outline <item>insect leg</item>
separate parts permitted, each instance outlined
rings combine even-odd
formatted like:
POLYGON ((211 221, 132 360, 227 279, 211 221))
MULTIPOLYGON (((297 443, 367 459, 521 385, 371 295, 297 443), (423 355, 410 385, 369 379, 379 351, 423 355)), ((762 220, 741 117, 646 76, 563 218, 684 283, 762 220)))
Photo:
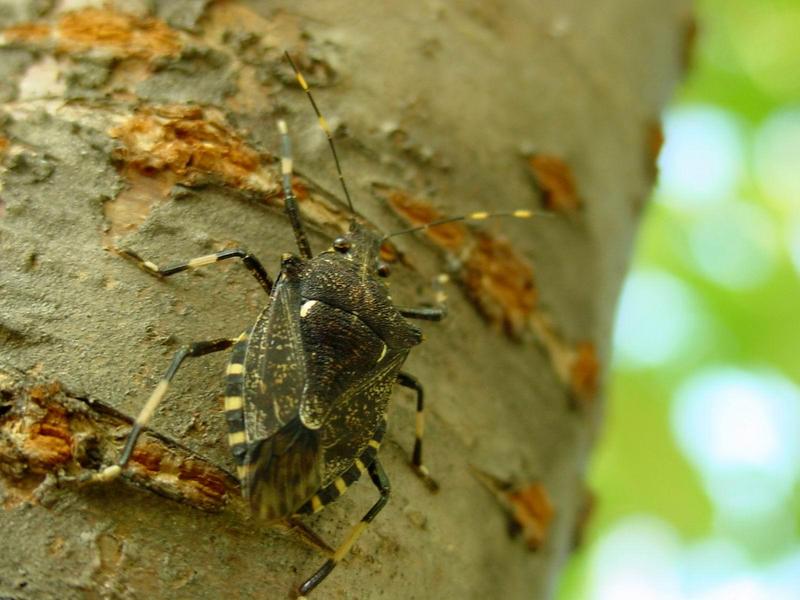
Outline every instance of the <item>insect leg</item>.
POLYGON ((130 459, 137 440, 142 430, 147 424, 166 393, 170 383, 185 358, 190 357, 197 357, 227 349, 234 344, 236 340, 230 339, 219 339, 210 341, 197 342, 183 347, 176 352, 169 367, 160 381, 139 413, 129 434, 124 448, 115 464, 106 468, 95 475, 92 479, 98 481, 105 481, 113 479, 120 475, 121 471, 130 459))
POLYGON ((187 261, 178 263, 162 268, 150 261, 143 259, 130 250, 119 250, 120 254, 132 260, 145 271, 157 277, 167 277, 186 270, 193 269, 212 264, 217 262, 234 258, 241 258, 244 265, 256 279, 265 291, 270 294, 273 283, 266 270, 257 258, 244 249, 238 248, 220 251, 216 253, 197 257, 187 261))
POLYGON ((284 195, 284 200, 285 210, 289 219, 302 257, 308 259, 312 258, 312 253, 297 207, 296 199, 294 195, 291 181, 293 165, 291 153, 291 144, 286 123, 282 120, 278 120, 278 126, 281 137, 281 164, 282 184, 284 195))
POLYGON ((398 310, 402 316, 409 318, 422 320, 435 321, 441 321, 446 315, 446 310, 438 307, 398 307, 398 310))
POLYGON ((336 550, 331 558, 326 561, 312 576, 301 585, 298 591, 301 596, 309 593, 322 582, 349 551, 350 549, 367 527, 384 507, 389 499, 391 490, 389 480, 377 459, 367 468, 374 484, 378 489, 380 497, 354 528, 350 532, 348 536, 336 550))
POLYGON ((415 440, 412 457, 411 465, 415 472, 432 492, 438 491, 439 487, 438 483, 431 477, 427 468, 423 463, 422 456, 422 440, 424 432, 424 393, 422 385, 414 376, 404 372, 398 372, 397 379, 398 384, 414 390, 417 395, 417 407, 415 427, 415 440))
POLYGON ((398 310, 404 317, 423 320, 436 321, 442 320, 447 315, 447 297, 444 286, 449 280, 448 274, 441 274, 434 278, 433 286, 435 302, 436 306, 430 307, 398 307, 398 310))

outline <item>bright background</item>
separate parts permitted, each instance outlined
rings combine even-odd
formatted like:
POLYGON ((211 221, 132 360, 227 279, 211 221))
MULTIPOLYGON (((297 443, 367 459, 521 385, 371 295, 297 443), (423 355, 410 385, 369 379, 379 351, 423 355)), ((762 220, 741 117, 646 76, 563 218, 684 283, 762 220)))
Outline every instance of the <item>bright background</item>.
POLYGON ((659 159, 660 179, 643 224, 632 270, 623 292, 616 327, 609 403, 604 430, 588 478, 599 499, 584 544, 566 568, 558 600, 800 600, 800 223, 800 0, 700 0, 696 9, 700 30, 691 73, 664 119, 666 142, 659 159))

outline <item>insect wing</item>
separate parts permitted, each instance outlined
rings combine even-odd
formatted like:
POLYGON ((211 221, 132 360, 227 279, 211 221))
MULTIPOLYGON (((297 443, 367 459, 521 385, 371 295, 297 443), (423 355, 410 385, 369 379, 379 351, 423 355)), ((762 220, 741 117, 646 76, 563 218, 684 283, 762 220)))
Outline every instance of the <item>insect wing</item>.
POLYGON ((356 457, 366 465, 373 462, 378 447, 368 445, 371 440, 382 437, 385 424, 385 416, 388 401, 399 371, 407 354, 407 350, 387 358, 369 372, 358 385, 353 387, 337 399, 335 409, 331 411, 320 431, 322 447, 326 467, 324 475, 323 486, 328 485, 348 469, 356 457))
POLYGON ((320 489, 322 482, 318 433, 308 429, 296 417, 274 435, 253 445, 249 451, 250 473, 248 495, 253 512, 267 521, 272 521, 292 514, 316 492, 320 489))
POLYGON ((307 378, 305 353, 300 332, 297 312, 300 301, 296 280, 291 277, 281 277, 274 291, 271 305, 258 318, 252 330, 245 360, 244 397, 244 419, 248 446, 245 460, 246 468, 242 483, 245 494, 250 500, 255 513, 270 520, 291 514, 320 487, 322 470, 318 434, 304 426, 297 415, 307 378))

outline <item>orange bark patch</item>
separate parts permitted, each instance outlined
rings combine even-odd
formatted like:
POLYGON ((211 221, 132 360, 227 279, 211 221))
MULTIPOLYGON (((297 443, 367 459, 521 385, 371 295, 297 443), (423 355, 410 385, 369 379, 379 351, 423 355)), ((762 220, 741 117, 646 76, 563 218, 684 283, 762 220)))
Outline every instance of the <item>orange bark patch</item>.
POLYGON ((179 480, 187 486, 186 495, 195 498, 198 502, 223 504, 225 496, 228 491, 225 480, 221 474, 202 463, 194 461, 187 461, 179 466, 178 474, 179 480))
POLYGON ((400 253, 394 245, 387 241, 385 241, 381 244, 380 251, 380 258, 382 262, 389 263, 395 263, 403 259, 400 253))
POLYGON ((150 438, 139 441, 127 468, 133 480, 172 498, 206 510, 221 510, 227 502, 229 494, 238 495, 227 475, 212 465, 177 453, 174 449, 168 448, 160 440, 150 438))
POLYGON ((659 156, 664 142, 664 133, 660 121, 657 120, 650 123, 647 128, 647 138, 646 143, 649 156, 652 161, 655 162, 659 156))
MULTIPOLYGON (((453 254, 462 261, 460 277, 469 298, 489 322, 500 326, 510 337, 519 338, 527 326, 528 318, 536 306, 538 297, 534 282, 532 268, 506 241, 481 232, 476 232, 460 221, 440 225, 424 230, 429 238, 442 249, 453 254)), ((375 186, 375 193, 386 200, 390 207, 412 227, 429 224, 448 217, 425 200, 416 198, 400 190, 375 186)))
POLYGON ((163 56, 175 55, 179 52, 181 45, 177 32, 158 19, 147 17, 141 17, 108 9, 87 8, 63 15, 57 25, 60 46, 63 51, 87 51, 98 47, 106 49, 121 57, 152 59, 163 56))
POLYGON ((38 41, 48 37, 51 32, 51 27, 43 23, 23 23, 14 25, 1 31, 8 41, 38 41))
MULTIPOLYGON (((47 474, 61 472, 69 476, 85 476, 103 465, 113 464, 119 456, 122 441, 119 434, 130 430, 131 423, 111 408, 98 402, 90 404, 68 396, 58 383, 28 385, 0 372, 0 390, 3 410, 0 414, 0 483, 5 495, 4 508, 12 508, 22 502, 36 502, 41 485, 47 474)), ((140 439, 124 474, 126 480, 174 499, 204 510, 219 511, 240 494, 237 482, 229 474, 167 439, 146 432, 140 439)))
MULTIPOLYGON (((445 214, 437 210, 427 202, 395 189, 379 189, 378 193, 385 199, 393 210, 407 221, 410 225, 415 226, 425 225, 446 218, 445 214)), ((426 235, 439 246, 447 250, 455 252, 463 247, 467 234, 467 229, 463 224, 456 222, 441 225, 425 230, 426 235)))
POLYGON ((599 390, 600 364, 594 344, 587 341, 580 342, 573 346, 561 336, 547 315, 540 312, 532 314, 529 323, 543 345, 559 378, 569 390, 571 403, 574 408, 586 408, 594 401, 599 390))
POLYGON ((646 171, 649 177, 654 178, 658 175, 657 161, 664 142, 664 133, 660 121, 654 120, 647 124, 645 133, 646 171))
POLYGON ((507 241, 495 238, 479 232, 476 236, 476 243, 470 252, 463 269, 463 279, 467 294, 491 323, 501 325, 508 334, 514 337, 520 337, 527 325, 528 318, 535 308, 537 301, 537 293, 534 283, 532 267, 516 252, 507 241))
MULTIPOLYGON (((10 140, 4 136, 0 135, 0 164, 5 158, 7 153, 10 146, 10 140)), ((2 198, 0 198, 0 217, 2 217, 4 213, 4 204, 2 198)))
POLYGON ((536 482, 520 485, 500 479, 488 473, 471 466, 471 470, 474 476, 492 493, 509 516, 512 534, 521 533, 529 550, 534 551, 540 548, 546 541, 550 525, 555 515, 555 510, 546 489, 542 483, 536 482))
POLYGON ((570 370, 570 379, 571 387, 578 402, 585 405, 593 401, 598 392, 600 365, 594 345, 590 342, 585 341, 577 344, 574 350, 574 355, 570 370))
MULTIPOLYGON (((65 409, 57 405, 49 404, 46 408, 46 412, 35 421, 28 423, 24 430, 26 437, 23 445, 32 469, 37 472, 42 472, 66 463, 72 458, 73 437, 65 409)), ((43 405, 49 397, 59 392, 61 388, 50 386, 39 386, 30 390, 31 398, 43 405)))
POLYGON ((187 184, 214 175, 227 184, 244 188, 260 165, 260 154, 251 148, 221 119, 207 114, 200 108, 177 106, 163 106, 142 110, 110 130, 110 135, 122 142, 123 148, 116 152, 115 157, 126 165, 148 176, 164 173, 174 174, 175 181, 187 184))
POLYGON ((544 154, 534 154, 527 157, 527 163, 531 173, 543 196, 544 205, 546 209, 561 213, 573 213, 580 209, 582 204, 571 169, 563 159, 555 156, 544 154))
POLYGON ((528 549, 532 551, 539 549, 545 542, 549 528, 555 513, 554 508, 547 492, 543 485, 539 483, 533 483, 522 488, 514 490, 508 493, 508 501, 512 509, 512 517, 514 521, 520 528, 528 549))
POLYGON ((267 185, 259 173, 260 155, 246 144, 225 122, 223 118, 212 111, 205 111, 198 107, 168 105, 143 109, 111 129, 108 134, 121 141, 121 147, 114 150, 114 157, 130 185, 113 200, 104 204, 104 213, 110 225, 104 235, 105 243, 113 245, 113 238, 137 228, 143 223, 153 206, 167 197, 174 184, 180 183, 188 186, 212 179, 235 187, 264 189, 267 185))
POLYGON ((151 473, 158 473, 163 457, 163 449, 158 447, 158 445, 145 440, 138 442, 134 451, 131 457, 131 463, 130 468, 142 468, 151 473))

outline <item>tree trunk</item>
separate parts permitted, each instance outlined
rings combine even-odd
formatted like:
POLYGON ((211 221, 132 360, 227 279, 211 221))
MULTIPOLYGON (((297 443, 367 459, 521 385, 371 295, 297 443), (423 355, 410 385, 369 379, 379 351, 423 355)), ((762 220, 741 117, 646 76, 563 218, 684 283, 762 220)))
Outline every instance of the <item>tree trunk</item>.
MULTIPOLYGON (((414 397, 407 389, 394 390, 387 437, 380 454, 394 489, 390 503, 314 596, 321 598, 544 598, 552 595, 559 568, 571 550, 585 501, 583 472, 602 412, 598 389, 608 358, 612 314, 643 202, 653 181, 658 116, 681 72, 686 8, 682 0, 610 0, 606 2, 286 2, 132 1, 68 11, 72 3, 2 3, 0 173, 0 486, 1 494, 0 596, 14 598, 283 598, 324 561, 296 531, 262 527, 243 510, 228 449, 221 400, 225 353, 186 361, 121 480, 105 485, 77 485, 69 481, 115 460, 131 422, 181 343, 235 336, 251 325, 267 298, 242 265, 225 263, 158 280, 139 270, 117 251, 123 247, 161 265, 240 245, 247 247, 276 276, 282 253, 297 251, 282 206, 277 162, 277 118, 286 118, 294 141, 295 189, 314 250, 322 251, 349 220, 327 144, 282 52, 286 48, 300 64, 332 129, 356 212, 386 233, 444 215, 524 209, 551 213, 538 221, 491 220, 478 229, 458 225, 396 238, 385 259, 395 262, 390 282, 396 304, 420 304, 431 298, 429 282, 438 271, 451 271, 448 319, 424 325, 426 339, 405 365, 425 386, 427 402, 426 461, 442 490, 432 495, 407 466, 414 435, 414 397), (530 545, 508 535, 508 516, 514 517, 530 545)), ((376 491, 366 479, 306 523, 334 547, 375 500, 376 491)))

